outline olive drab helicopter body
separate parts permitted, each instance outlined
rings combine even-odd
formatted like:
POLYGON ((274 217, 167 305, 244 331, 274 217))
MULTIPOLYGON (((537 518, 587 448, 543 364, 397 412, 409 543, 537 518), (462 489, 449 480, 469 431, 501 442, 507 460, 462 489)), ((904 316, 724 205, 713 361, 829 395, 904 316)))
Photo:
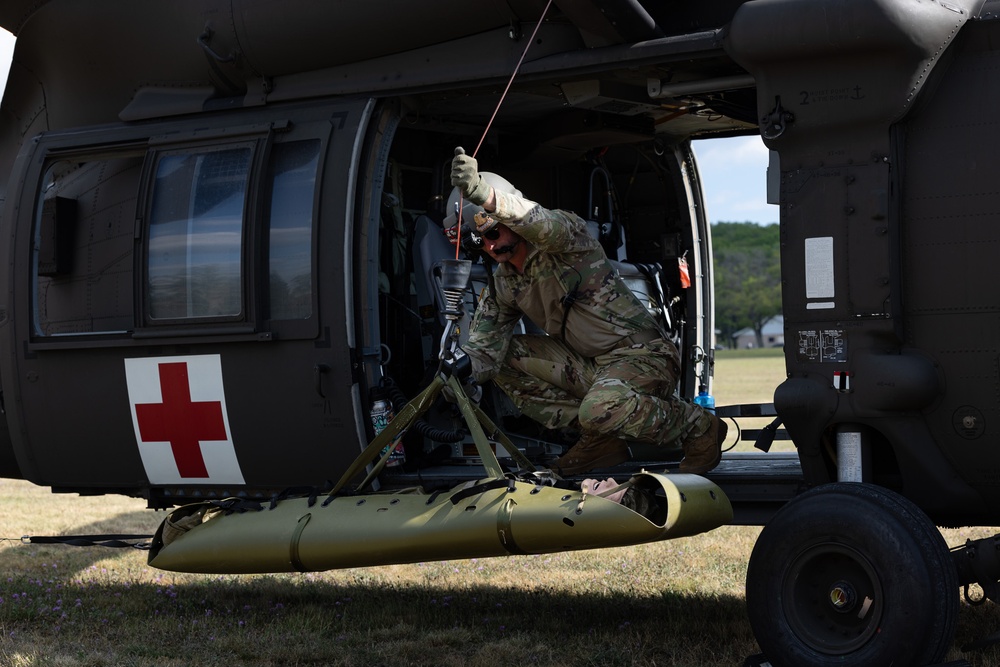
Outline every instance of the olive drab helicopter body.
MULTIPOLYGON (((718 414, 737 421, 757 415, 775 420, 756 437, 760 454, 729 455, 707 476, 731 500, 736 522, 766 525, 750 559, 746 598, 757 641, 774 664, 928 664, 942 659, 953 638, 960 586, 979 583, 986 598, 1000 599, 1000 567, 989 539, 949 553, 934 525, 996 525, 1000 508, 1000 302, 996 296, 1000 203, 993 180, 1000 141, 993 130, 1000 92, 997 3, 980 0, 766 0, 672 3, 617 0, 399 3, 382 0, 328 4, 250 0, 155 3, 9 0, 0 7, 0 24, 17 38, 0 114, 0 321, 0 475, 80 494, 118 493, 145 498, 154 509, 222 499, 265 500, 293 486, 322 488, 348 471, 378 431, 436 376, 443 330, 462 340, 489 270, 474 257, 460 315, 450 320, 440 285, 455 247, 443 230, 453 147, 481 145, 477 158, 538 203, 581 213, 626 281, 671 334, 684 360, 677 393, 688 400, 712 384, 714 340, 711 236, 691 140, 757 134, 772 152, 767 196, 779 205, 786 378, 767 405, 718 406, 718 414), (780 422, 796 453, 766 452, 780 422)), ((398 451, 371 480, 380 489, 478 479, 491 455, 470 435, 456 406, 438 400, 400 438, 398 451)), ((571 434, 549 432, 523 418, 501 392, 486 386, 479 407, 508 439, 490 439, 496 455, 545 465, 572 443, 571 434)), ((681 451, 635 446, 631 462, 603 474, 674 470, 681 451)))

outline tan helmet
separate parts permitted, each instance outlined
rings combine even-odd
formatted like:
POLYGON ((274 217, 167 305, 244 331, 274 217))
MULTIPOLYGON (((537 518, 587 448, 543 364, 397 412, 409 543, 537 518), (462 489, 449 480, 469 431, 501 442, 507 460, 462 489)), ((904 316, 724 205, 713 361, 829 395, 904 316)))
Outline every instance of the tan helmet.
MULTIPOLYGON (((491 216, 487 216, 488 222, 480 227, 477 226, 475 219, 477 213, 483 212, 483 207, 469 202, 468 199, 462 198, 462 223, 463 227, 481 234, 494 226, 496 222, 491 216)), ((449 196, 446 206, 446 216, 443 222, 443 228, 448 229, 454 227, 458 220, 457 209, 461 193, 459 188, 455 186, 449 196)), ((512 184, 500 175, 490 172, 479 172, 484 180, 497 191, 522 196, 521 192, 515 188, 512 184)))

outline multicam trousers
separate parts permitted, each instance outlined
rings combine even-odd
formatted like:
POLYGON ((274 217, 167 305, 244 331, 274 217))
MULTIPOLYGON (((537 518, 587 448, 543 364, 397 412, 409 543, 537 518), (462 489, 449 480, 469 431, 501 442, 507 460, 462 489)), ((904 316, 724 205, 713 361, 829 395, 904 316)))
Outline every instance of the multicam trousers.
POLYGON ((512 338, 504 366, 494 380, 524 414, 550 429, 569 428, 618 436, 635 441, 666 445, 703 432, 709 427, 710 418, 700 407, 678 399, 674 393, 679 370, 676 348, 668 341, 658 340, 619 348, 594 358, 581 357, 555 337, 540 335, 517 335, 512 338))

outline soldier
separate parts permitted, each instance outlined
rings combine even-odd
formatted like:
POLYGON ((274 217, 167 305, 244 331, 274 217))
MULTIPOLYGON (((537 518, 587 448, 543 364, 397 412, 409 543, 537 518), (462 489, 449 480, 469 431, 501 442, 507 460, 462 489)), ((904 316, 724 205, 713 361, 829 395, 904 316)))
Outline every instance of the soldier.
POLYGON ((581 432, 580 440, 552 465, 559 472, 568 476, 622 463, 629 459, 627 439, 663 445, 681 440, 684 453, 680 471, 701 474, 717 467, 728 426, 714 415, 673 395, 679 371, 679 354, 651 315, 616 274, 598 241, 589 235, 584 221, 571 212, 547 209, 521 196, 507 181, 494 174, 478 172, 477 161, 458 148, 452 164, 451 182, 464 197, 463 220, 475 211, 476 234, 482 239, 482 249, 497 263, 492 292, 479 302, 465 349, 471 359, 476 382, 494 381, 523 413, 550 429, 572 428, 581 432), (549 335, 513 335, 514 327, 523 314, 549 335))

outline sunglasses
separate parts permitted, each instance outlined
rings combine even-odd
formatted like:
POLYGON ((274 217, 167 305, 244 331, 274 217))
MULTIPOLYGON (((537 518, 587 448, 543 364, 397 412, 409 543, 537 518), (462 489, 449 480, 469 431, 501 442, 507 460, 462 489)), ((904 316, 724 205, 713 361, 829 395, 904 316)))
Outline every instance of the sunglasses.
POLYGON ((495 227, 481 234, 482 238, 493 241, 498 239, 501 233, 499 228, 495 227))

